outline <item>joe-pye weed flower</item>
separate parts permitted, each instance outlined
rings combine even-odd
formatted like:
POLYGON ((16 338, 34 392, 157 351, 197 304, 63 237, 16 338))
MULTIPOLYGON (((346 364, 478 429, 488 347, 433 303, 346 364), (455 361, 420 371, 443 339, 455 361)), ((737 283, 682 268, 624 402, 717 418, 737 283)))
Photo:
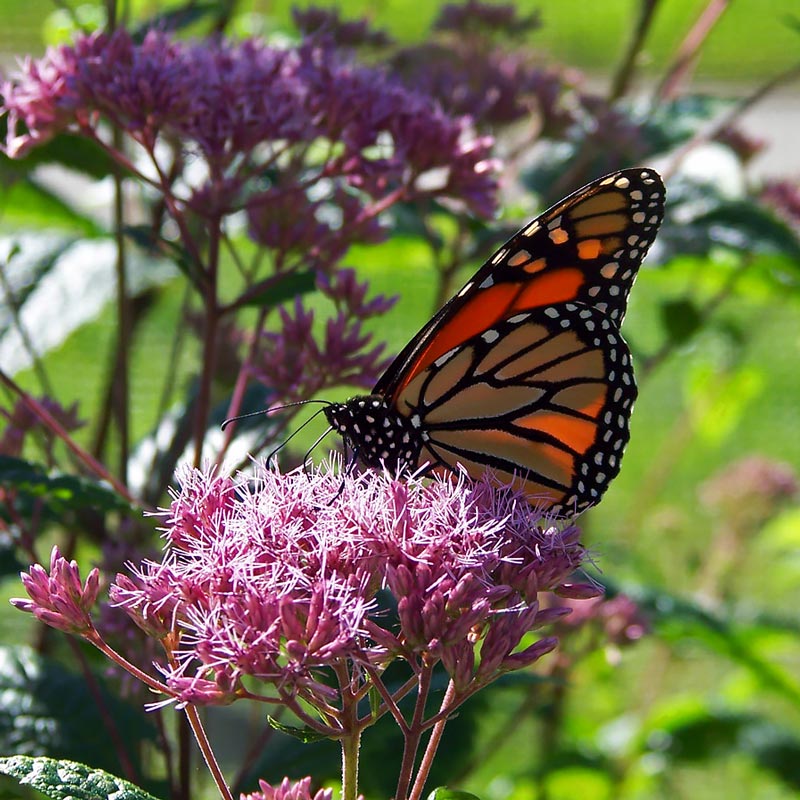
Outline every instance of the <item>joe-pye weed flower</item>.
MULTIPOLYGON (((568 520, 551 520, 514 490, 493 488, 488 478, 474 483, 466 478, 401 481, 385 472, 345 473, 327 466, 283 474, 260 465, 253 475, 232 479, 208 470, 183 469, 171 507, 163 513, 166 547, 162 559, 134 565, 110 587, 111 600, 162 646, 165 657, 157 666, 162 678, 147 676, 148 685, 182 707, 251 700, 285 707, 311 732, 343 742, 346 794, 352 792, 358 740, 362 731, 388 712, 404 732, 406 749, 397 797, 407 797, 413 780, 413 758, 425 732, 443 723, 471 695, 506 672, 529 666, 558 644, 553 636, 528 636, 567 611, 559 606, 539 607, 539 593, 553 592, 565 597, 587 597, 595 588, 569 580, 585 556, 577 528, 568 520), (451 683, 437 712, 425 713, 435 669, 445 669, 451 683), (403 661, 408 678, 399 686, 381 680, 388 665, 403 661), (412 717, 400 709, 402 699, 416 693, 412 717), (360 703, 371 693, 381 698, 378 704, 360 703)), ((127 664, 99 636, 85 607, 97 594, 91 583, 76 596, 77 570, 54 551, 49 579, 35 566, 26 582, 31 598, 14 602, 48 622, 57 605, 59 627, 85 637, 123 665, 127 664)), ((415 777, 419 792, 426 775, 424 768, 415 777)))

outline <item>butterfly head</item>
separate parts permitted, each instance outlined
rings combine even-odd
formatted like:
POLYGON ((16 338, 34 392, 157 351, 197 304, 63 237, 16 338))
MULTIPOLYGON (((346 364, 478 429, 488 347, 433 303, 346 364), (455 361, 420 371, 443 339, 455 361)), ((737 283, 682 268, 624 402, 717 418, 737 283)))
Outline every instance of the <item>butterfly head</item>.
POLYGON ((378 395, 356 396, 341 404, 333 403, 323 411, 331 427, 341 435, 361 460, 370 467, 378 468, 382 465, 391 471, 406 470, 416 466, 421 446, 420 435, 409 419, 390 407, 385 399, 378 395))

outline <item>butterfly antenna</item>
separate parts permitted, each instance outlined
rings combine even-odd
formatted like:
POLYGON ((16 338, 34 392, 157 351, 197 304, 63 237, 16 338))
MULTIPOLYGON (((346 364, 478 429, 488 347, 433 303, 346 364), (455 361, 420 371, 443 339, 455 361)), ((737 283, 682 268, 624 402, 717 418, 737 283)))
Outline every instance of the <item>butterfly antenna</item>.
MULTIPOLYGON (((302 461, 304 470, 307 476, 310 474, 307 468, 308 463, 311 453, 329 433, 333 432, 334 428, 329 426, 314 442, 308 449, 305 454, 302 461)), ((313 416, 316 416, 319 412, 318 412, 313 416)), ((310 422, 313 417, 308 421, 310 422)))
MULTIPOLYGON (((298 434, 320 414, 324 412, 324 407, 316 412, 283 441, 272 450, 269 453, 266 458, 267 465, 277 454, 283 448, 298 434)), ((288 406, 298 405, 313 402, 323 402, 327 405, 331 405, 326 401, 303 401, 303 403, 296 403, 288 404, 288 406)), ((314 443, 316 444, 333 428, 330 428, 314 443)))
MULTIPOLYGON (((310 404, 320 404, 329 406, 333 404, 329 401, 318 399, 308 399, 275 406, 259 411, 244 414, 225 419, 220 426, 223 431, 230 423, 255 416, 266 415, 289 408, 299 406, 310 404)), ((310 422, 319 412, 313 416, 307 421, 310 422)))

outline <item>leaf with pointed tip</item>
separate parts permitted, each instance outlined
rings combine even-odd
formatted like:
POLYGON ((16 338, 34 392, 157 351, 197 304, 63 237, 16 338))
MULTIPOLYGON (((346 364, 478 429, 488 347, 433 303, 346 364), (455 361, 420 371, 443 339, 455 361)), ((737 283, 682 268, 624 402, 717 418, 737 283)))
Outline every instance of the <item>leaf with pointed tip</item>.
POLYGON ((267 714, 267 722, 272 728, 301 741, 304 743, 310 743, 325 740, 329 738, 324 735, 307 727, 301 728, 286 725, 267 714))
POLYGON ((169 32, 177 32, 191 26, 207 17, 214 16, 220 16, 225 10, 227 4, 217 3, 197 3, 192 0, 184 5, 154 15, 136 28, 132 34, 134 41, 141 42, 150 30, 155 30, 169 32))
POLYGON ((429 793, 427 800, 481 800, 476 795, 463 791, 449 789, 446 787, 438 787, 429 793))
POLYGON ((312 270, 297 270, 278 276, 273 276, 251 289, 236 302, 236 306, 254 306, 266 308, 270 308, 292 298, 310 293, 316 289, 316 273, 312 270))

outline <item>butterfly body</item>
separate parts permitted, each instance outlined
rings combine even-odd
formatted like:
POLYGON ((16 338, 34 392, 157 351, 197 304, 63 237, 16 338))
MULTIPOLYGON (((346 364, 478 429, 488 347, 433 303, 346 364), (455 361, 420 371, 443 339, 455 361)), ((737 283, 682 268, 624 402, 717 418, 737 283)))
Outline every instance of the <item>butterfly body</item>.
POLYGON ((490 469, 501 483, 520 482, 532 502, 577 511, 597 502, 619 469, 622 453, 629 438, 628 421, 637 394, 630 353, 619 331, 635 276, 663 218, 664 187, 657 173, 647 169, 630 169, 598 179, 556 205, 511 237, 407 345, 376 385, 372 393, 325 409, 328 420, 366 464, 408 471, 426 464, 435 469, 452 470, 460 463, 473 478, 490 469))

